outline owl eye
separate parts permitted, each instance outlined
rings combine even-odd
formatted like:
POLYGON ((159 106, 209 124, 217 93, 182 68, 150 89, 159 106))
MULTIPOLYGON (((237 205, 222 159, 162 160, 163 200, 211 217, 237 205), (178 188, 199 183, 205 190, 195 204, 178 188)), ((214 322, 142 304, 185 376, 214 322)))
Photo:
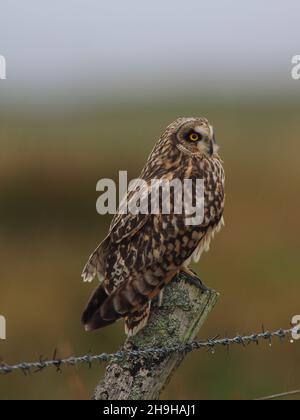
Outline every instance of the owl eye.
POLYGON ((200 134, 196 133, 197 132, 193 132, 189 134, 189 140, 193 142, 195 142, 201 139, 201 138, 200 134))

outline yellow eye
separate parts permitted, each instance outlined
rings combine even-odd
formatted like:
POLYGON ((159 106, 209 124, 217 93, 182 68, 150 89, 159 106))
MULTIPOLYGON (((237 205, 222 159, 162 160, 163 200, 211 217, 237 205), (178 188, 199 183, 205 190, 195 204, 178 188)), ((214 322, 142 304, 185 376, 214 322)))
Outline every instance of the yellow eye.
POLYGON ((194 132, 189 135, 189 140, 194 142, 198 141, 200 137, 199 136, 197 133, 194 132))

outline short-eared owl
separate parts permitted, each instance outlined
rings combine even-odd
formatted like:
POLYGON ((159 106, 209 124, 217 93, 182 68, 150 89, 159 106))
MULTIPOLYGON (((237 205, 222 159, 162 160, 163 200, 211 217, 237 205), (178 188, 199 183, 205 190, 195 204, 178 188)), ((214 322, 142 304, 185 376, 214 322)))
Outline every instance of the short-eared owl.
POLYGON ((121 318, 125 318, 125 331, 131 336, 146 325, 150 311, 152 301, 181 270, 191 274, 189 267, 192 259, 198 261, 203 251, 207 251, 214 234, 223 226, 224 194, 224 170, 219 156, 213 128, 205 118, 179 118, 169 125, 156 144, 140 177, 148 183, 150 193, 152 179, 165 180, 204 180, 204 217, 199 225, 187 225, 184 214, 157 212, 157 214, 136 214, 119 212, 113 219, 108 235, 91 256, 83 272, 83 281, 90 281, 97 275, 101 283, 92 296, 83 314, 82 321, 88 331, 106 326, 121 318))

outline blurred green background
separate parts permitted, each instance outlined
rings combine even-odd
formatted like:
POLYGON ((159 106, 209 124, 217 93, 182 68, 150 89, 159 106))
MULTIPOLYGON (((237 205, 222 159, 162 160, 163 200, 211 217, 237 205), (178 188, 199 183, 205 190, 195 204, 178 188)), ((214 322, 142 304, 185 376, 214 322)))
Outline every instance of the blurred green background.
MULTIPOLYGON (((168 123, 180 115, 206 115, 216 127, 227 174, 226 228, 216 237, 210 252, 204 256, 196 268, 205 282, 221 293, 221 300, 201 332, 201 338, 259 331, 262 324, 269 329, 288 326, 292 316, 299 313, 299 263, 300 229, 298 218, 300 204, 299 191, 300 176, 299 155, 299 119, 300 103, 246 105, 239 102, 207 106, 182 97, 178 104, 161 102, 114 108, 97 107, 87 112, 69 113, 59 116, 5 116, 0 118, 2 146, 0 171, 1 193, 1 284, 0 307, 8 322, 8 340, 1 343, 1 356, 8 362, 37 359, 40 355, 51 357, 55 347, 61 356, 85 354, 89 350, 96 352, 114 352, 124 340, 122 323, 91 334, 84 333, 79 321, 80 314, 94 285, 83 285, 80 278, 81 270, 89 254, 106 233, 111 218, 98 216, 95 210, 97 180, 103 177, 118 179, 118 170, 128 170, 131 177, 138 174, 156 138, 168 123)), ((250 398, 299 387, 299 345, 286 342, 267 345, 232 348, 230 352, 220 349, 213 355, 200 351, 188 356, 163 394, 163 398, 250 398)), ((103 370, 96 364, 92 370, 65 368, 63 374, 48 371, 26 377, 18 373, 0 378, 1 398, 88 398, 103 370)))
MULTIPOLYGON (((191 2, 188 12, 178 0, 172 2, 172 17, 166 3, 143 6, 134 0, 126 7, 119 2, 111 2, 112 6, 102 2, 74 0, 71 8, 69 0, 48 2, 43 8, 36 0, 30 0, 23 5, 4 1, 0 37, 0 52, 8 59, 8 79, 0 82, 2 97, 0 107, 0 256, 0 314, 7 318, 7 341, 0 341, 0 357, 8 363, 36 360, 42 355, 51 358, 56 348, 60 357, 116 351, 125 339, 122 322, 94 333, 85 333, 80 323, 81 312, 95 284, 83 285, 80 275, 88 256, 106 234, 111 218, 96 215, 96 183, 101 177, 117 179, 119 170, 128 170, 130 178, 138 176, 155 141, 168 124, 179 116, 206 116, 215 127, 227 176, 226 226, 216 238, 209 253, 204 255, 195 268, 205 283, 221 293, 220 301, 201 331, 200 338, 258 332, 263 324, 266 329, 289 328, 292 317, 300 313, 299 296, 300 225, 299 221, 300 149, 300 83, 290 79, 290 58, 295 53, 300 26, 291 23, 298 15, 291 6, 300 8, 291 0, 289 9, 282 2, 268 0, 240 6, 234 1, 191 2), (54 49, 60 60, 49 60, 54 49), (75 66, 82 53, 84 65, 75 66)), ((162 395, 166 399, 249 399, 300 388, 300 343, 287 341, 244 348, 218 349, 214 355, 204 351, 189 354, 162 395)), ((20 373, 0 377, 0 399, 89 399, 104 369, 96 364, 91 368, 64 368, 61 374, 49 369, 26 378, 20 373)))

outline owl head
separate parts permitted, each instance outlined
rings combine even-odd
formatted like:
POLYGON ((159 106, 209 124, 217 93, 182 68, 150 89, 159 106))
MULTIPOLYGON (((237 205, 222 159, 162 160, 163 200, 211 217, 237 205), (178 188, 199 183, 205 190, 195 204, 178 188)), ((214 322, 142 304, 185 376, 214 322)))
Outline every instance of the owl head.
POLYGON ((184 153, 195 155, 205 155, 209 157, 218 152, 218 146, 217 146, 214 134, 214 130, 206 118, 198 118, 181 118, 177 120, 172 124, 171 123, 173 133, 171 137, 177 148, 184 153))

